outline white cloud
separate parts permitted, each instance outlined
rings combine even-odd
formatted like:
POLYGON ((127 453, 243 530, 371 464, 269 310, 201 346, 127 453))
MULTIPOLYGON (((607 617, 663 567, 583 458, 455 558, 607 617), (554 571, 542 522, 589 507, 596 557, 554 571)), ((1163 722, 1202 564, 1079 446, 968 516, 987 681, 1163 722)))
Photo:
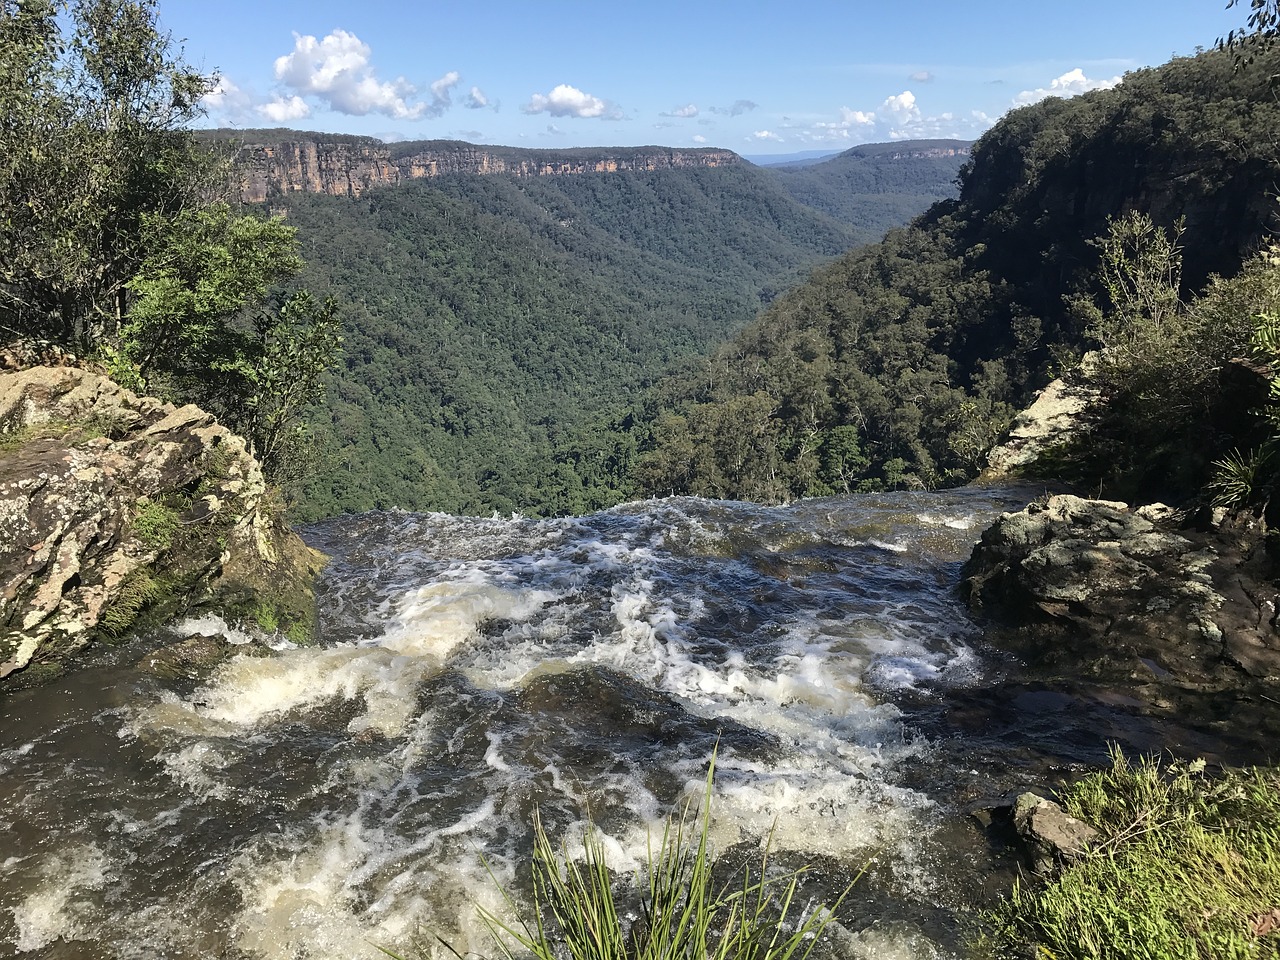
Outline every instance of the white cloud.
POLYGON ((296 95, 286 99, 278 95, 273 101, 261 105, 256 108, 259 113, 276 123, 283 123, 307 117, 311 114, 310 107, 305 100, 296 95))
POLYGON ((604 101, 567 84, 559 84, 548 95, 534 94, 529 103, 523 107, 524 113, 535 114, 546 112, 552 116, 563 117, 596 118, 605 117, 609 105, 604 101))
POLYGON ((934 81, 935 77, 930 71, 924 70, 912 72, 909 78, 910 81, 916 83, 930 83, 934 81))
POLYGON ((699 144, 704 144, 708 142, 707 138, 699 134, 697 134, 692 137, 692 141, 699 144))
POLYGON ((1019 106, 1035 103, 1048 97, 1056 97, 1069 98, 1095 89, 1110 89, 1121 83, 1122 77, 1116 76, 1106 80, 1089 80, 1081 68, 1076 68, 1051 81, 1049 87, 1022 91, 1014 98, 1014 105, 1019 106))
POLYGON ((752 133, 752 138, 758 141, 780 142, 784 142, 782 137, 775 133, 768 130, 759 130, 752 133))
POLYGON ((207 93, 200 101, 202 106, 208 111, 223 114, 242 113, 252 105, 252 98, 250 94, 238 87, 235 83, 225 76, 218 76, 214 88, 207 93))
POLYGON ((908 90, 900 94, 888 97, 881 105, 881 111, 893 118, 893 122, 901 125, 908 124, 921 118, 921 113, 916 103, 916 99, 913 93, 908 90))
POLYGON ((480 109, 488 107, 491 105, 488 98, 478 86, 472 86, 464 103, 465 106, 471 109, 480 109))
POLYGON ((690 118, 697 117, 699 113, 699 108, 694 104, 691 103, 673 110, 659 115, 676 118, 690 118))
POLYGON ((459 83, 460 76, 457 71, 450 71, 432 83, 430 87, 434 101, 448 107, 451 103, 451 89, 459 83))
POLYGON ((431 103, 411 103, 410 99, 418 92, 403 76, 388 82, 379 81, 370 62, 371 48, 351 32, 336 29, 321 40, 309 35, 294 34, 295 46, 292 53, 277 58, 274 66, 276 79, 296 96, 314 96, 332 110, 351 115, 382 114, 392 118, 414 120, 426 115, 438 116, 450 105, 449 92, 458 79, 456 72, 448 73, 432 84, 433 99, 431 103))
POLYGON ((839 119, 796 126, 795 139, 821 144, 840 143, 850 144, 889 140, 943 138, 974 139, 992 125, 992 119, 978 111, 961 117, 947 111, 936 115, 925 115, 914 92, 908 90, 888 97, 874 110, 858 110, 841 106, 839 119))

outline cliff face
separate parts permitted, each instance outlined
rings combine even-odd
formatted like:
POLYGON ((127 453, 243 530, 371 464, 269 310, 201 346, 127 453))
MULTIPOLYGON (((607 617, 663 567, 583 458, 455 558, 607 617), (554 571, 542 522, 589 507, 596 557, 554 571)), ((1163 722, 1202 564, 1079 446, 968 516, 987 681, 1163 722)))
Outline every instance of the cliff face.
POLYGON ((240 150, 244 200, 257 203, 265 202, 272 193, 304 192, 356 197, 371 188, 450 174, 509 175, 525 177, 717 167, 744 162, 735 152, 717 149, 636 148, 588 150, 540 151, 482 147, 459 141, 435 141, 389 145, 375 141, 329 140, 317 138, 245 144, 240 150))

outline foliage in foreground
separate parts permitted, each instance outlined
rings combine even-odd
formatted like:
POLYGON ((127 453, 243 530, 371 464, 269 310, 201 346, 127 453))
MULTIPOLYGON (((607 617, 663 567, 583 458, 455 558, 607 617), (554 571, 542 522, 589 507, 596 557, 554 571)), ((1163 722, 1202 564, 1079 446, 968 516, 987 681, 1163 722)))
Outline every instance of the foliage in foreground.
POLYGON ((830 906, 816 905, 793 918, 803 869, 769 878, 769 845, 755 871, 745 866, 738 880, 721 883, 713 878, 718 869, 709 847, 710 803, 714 758, 698 816, 691 817, 692 800, 677 819, 669 820, 655 849, 651 838, 646 867, 632 885, 616 877, 607 866, 605 844, 591 825, 583 834, 582 858, 573 858, 566 844, 556 848, 539 819, 535 818, 531 905, 523 908, 506 888, 501 890, 511 921, 481 907, 480 914, 504 960, 646 960, 806 960, 846 894, 830 906), (633 892, 639 896, 639 912, 629 912, 633 892))
POLYGON ((159 26, 156 0, 0 0, 0 233, 0 336, 46 340, 102 362, 121 385, 182 403, 199 403, 247 438, 272 478, 281 480, 303 412, 323 397, 323 373, 335 361, 340 341, 334 307, 279 288, 302 268, 295 230, 281 221, 239 212, 228 199, 235 179, 226 159, 198 141, 188 126, 203 114, 202 99, 216 88, 217 78, 191 69, 159 26))
POLYGON ((1069 813, 1097 827, 1102 836, 1089 856, 1050 882, 1022 881, 992 917, 994 930, 986 946, 998 958, 1159 960, 1223 960, 1275 956, 1280 950, 1280 770, 1260 768, 1206 776, 1203 761, 1162 765, 1151 758, 1132 763, 1116 751, 1111 769, 1088 776, 1068 791, 1064 805, 1069 813))

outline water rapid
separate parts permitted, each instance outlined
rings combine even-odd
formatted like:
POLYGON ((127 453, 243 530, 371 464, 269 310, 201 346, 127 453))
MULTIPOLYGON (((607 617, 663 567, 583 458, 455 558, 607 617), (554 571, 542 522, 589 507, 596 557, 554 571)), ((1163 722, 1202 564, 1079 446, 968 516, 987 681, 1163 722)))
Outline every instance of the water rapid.
POLYGON ((598 825, 616 871, 635 872, 663 819, 701 793, 713 749, 718 757, 712 800, 713 843, 729 860, 753 861, 769 835, 780 867, 814 864, 804 897, 828 896, 871 861, 835 927, 843 956, 934 957, 955 949, 967 904, 964 875, 946 841, 958 816, 930 779, 966 777, 948 747, 919 732, 899 705, 904 697, 941 697, 980 680, 984 666, 953 588, 974 540, 999 511, 1022 506, 1027 490, 968 489, 810 500, 779 508, 685 498, 631 504, 582 518, 531 520, 386 513, 339 518, 306 529, 307 539, 334 557, 322 584, 322 636, 316 645, 267 651, 221 621, 185 621, 123 647, 103 650, 51 686, 0 695, 0 954, 28 957, 374 958, 376 944, 404 950, 418 934, 491 956, 476 919, 476 904, 502 910, 500 883, 519 894, 525 879, 535 810, 554 837, 578 843, 588 818, 598 825), (242 651, 197 680, 149 669, 158 646, 200 633, 219 635, 242 651))

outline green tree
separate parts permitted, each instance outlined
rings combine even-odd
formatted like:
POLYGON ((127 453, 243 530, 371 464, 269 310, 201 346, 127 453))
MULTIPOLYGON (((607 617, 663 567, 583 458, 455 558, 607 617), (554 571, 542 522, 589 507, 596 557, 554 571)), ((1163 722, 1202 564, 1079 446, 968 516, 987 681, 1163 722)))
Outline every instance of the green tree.
POLYGON ((114 340, 129 305, 128 285, 147 253, 151 232, 143 228, 144 218, 170 216, 203 203, 226 171, 182 126, 200 114, 200 98, 212 89, 213 79, 192 71, 171 55, 169 39, 158 31, 151 1, 80 0, 67 11, 53 0, 0 0, 0 201, 6 214, 0 230, 0 322, 12 332, 45 337, 87 353, 114 340))
POLYGON ((217 79, 189 68, 158 26, 155 0, 0 0, 0 266, 0 333, 46 339, 101 360, 127 385, 180 401, 204 403, 249 437, 270 475, 280 476, 303 412, 321 396, 322 374, 335 360, 340 340, 332 304, 317 305, 308 295, 278 296, 275 308, 259 309, 271 290, 301 270, 295 231, 280 221, 235 212, 228 198, 234 178, 228 157, 199 142, 189 128, 217 79))

